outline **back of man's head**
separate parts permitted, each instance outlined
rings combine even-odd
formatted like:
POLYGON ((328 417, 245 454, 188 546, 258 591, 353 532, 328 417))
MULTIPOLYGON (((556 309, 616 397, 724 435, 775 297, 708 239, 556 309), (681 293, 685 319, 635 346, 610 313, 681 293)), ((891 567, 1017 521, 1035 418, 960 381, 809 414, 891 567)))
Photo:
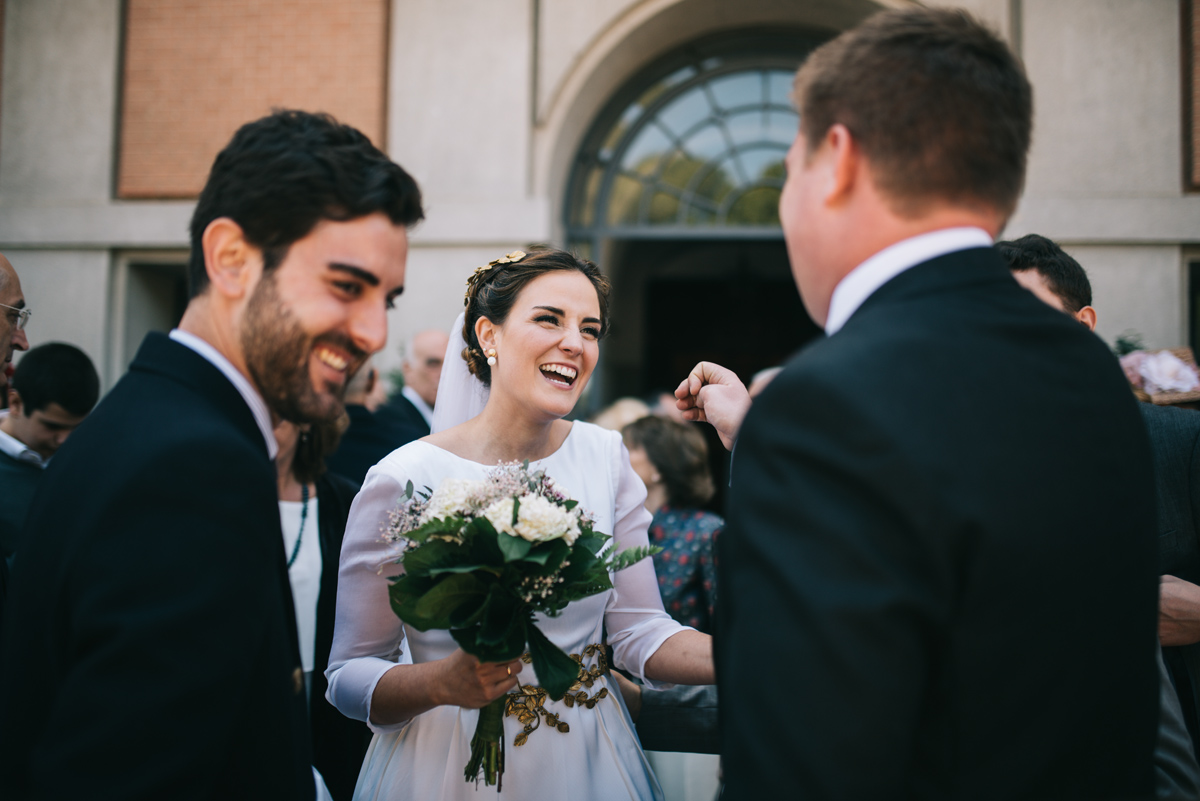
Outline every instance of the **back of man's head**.
POLYGON ((380 152, 361 132, 326 115, 295 111, 279 111, 243 126, 216 158, 190 223, 189 298, 202 294, 208 285, 202 242, 204 231, 214 219, 230 218, 241 227, 248 242, 263 251, 263 268, 268 271, 280 265, 290 245, 308 234, 322 219, 345 221, 382 211, 395 225, 410 225, 423 218, 419 189, 410 175, 380 152))
POLYGON ((91 361, 83 351, 71 344, 51 342, 33 348, 19 361, 10 384, 20 397, 22 414, 27 417, 55 403, 71 415, 82 417, 90 413, 99 398, 100 384, 98 375, 91 361))
POLYGON ((830 127, 839 123, 847 128, 870 164, 874 181, 897 215, 919 218, 931 205, 948 204, 1011 215, 1022 191, 1032 124, 1032 89, 1019 62, 1005 43, 964 11, 915 9, 882 12, 815 51, 797 73, 794 98, 809 151, 816 151, 830 127))
POLYGON ((1037 271, 1046 285, 1062 303, 1063 310, 1073 315, 1092 304, 1092 291, 1089 279, 1083 267, 1056 243, 1041 235, 1029 234, 1016 240, 996 242, 995 248, 1013 272, 1037 271))

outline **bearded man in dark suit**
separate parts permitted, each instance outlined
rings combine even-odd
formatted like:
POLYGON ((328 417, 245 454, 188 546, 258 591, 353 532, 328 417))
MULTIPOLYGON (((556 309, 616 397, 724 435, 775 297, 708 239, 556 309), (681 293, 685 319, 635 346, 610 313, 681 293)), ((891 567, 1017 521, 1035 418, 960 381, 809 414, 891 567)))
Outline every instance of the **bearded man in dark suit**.
POLYGON ((408 226, 422 216, 415 182, 356 130, 320 114, 280 112, 242 127, 217 158, 192 218, 188 306, 176 331, 147 336, 128 372, 54 458, 29 512, 24 549, 15 561, 0 653, 0 755, 6 798, 308 799, 316 794, 295 625, 276 497, 274 421, 282 418, 299 423, 329 419, 342 413, 341 394, 348 376, 386 341, 386 310, 403 288, 408 226))
MULTIPOLYGON (((793 273, 807 310, 828 335, 797 355, 754 403, 737 437, 726 531, 717 546, 721 590, 715 640, 727 798, 886 799, 1151 798, 1158 703, 1155 630, 1157 597, 1153 489, 1146 433, 1117 362, 1097 338, 1020 287, 990 245, 1018 202, 1033 118, 1031 89, 1018 62, 1000 39, 962 12, 921 9, 882 13, 817 50, 799 71, 794 89, 802 128, 789 154, 780 212, 793 273)), ((750 404, 739 381, 721 368, 701 363, 676 393, 691 419, 709 419, 730 442, 750 404)))

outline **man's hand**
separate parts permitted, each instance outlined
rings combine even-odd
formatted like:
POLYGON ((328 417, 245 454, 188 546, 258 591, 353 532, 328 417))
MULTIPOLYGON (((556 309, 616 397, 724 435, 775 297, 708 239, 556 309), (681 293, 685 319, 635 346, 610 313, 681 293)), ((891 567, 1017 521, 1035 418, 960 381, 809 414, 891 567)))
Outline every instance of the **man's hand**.
POLYGON ((1160 582, 1159 638, 1162 646, 1177 646, 1188 645, 1200 642, 1200 586, 1191 583, 1170 575, 1162 575, 1160 582))
POLYGON ((751 404, 751 399, 745 386, 732 371, 712 363, 701 361, 675 391, 676 404, 686 420, 710 423, 715 428, 727 450, 732 450, 743 420, 751 404))

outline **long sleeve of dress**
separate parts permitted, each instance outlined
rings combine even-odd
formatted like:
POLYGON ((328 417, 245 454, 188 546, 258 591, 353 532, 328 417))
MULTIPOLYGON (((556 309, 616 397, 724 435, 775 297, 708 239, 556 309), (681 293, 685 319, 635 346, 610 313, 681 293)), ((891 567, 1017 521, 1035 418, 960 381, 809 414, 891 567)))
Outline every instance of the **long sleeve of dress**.
POLYGON ((398 555, 397 547, 383 540, 381 536, 390 510, 394 509, 404 490, 397 479, 373 468, 350 509, 341 556, 334 636, 327 672, 328 686, 326 697, 337 709, 350 718, 365 721, 374 732, 400 729, 407 721, 381 726, 370 723, 370 705, 375 688, 381 676, 397 664, 411 664, 401 622, 391 609, 388 592, 389 578, 402 572, 400 566, 392 563, 398 555))
MULTIPOLYGON (((654 682, 645 676, 645 663, 670 636, 689 628, 678 623, 664 611, 652 560, 647 558, 613 576, 614 591, 605 613, 605 622, 609 644, 613 647, 615 664, 642 679, 650 688, 663 689, 673 686, 669 683, 654 682)), ((617 550, 649 546, 648 529, 652 516, 644 506, 647 493, 644 485, 631 466, 628 453, 618 435, 614 435, 618 446, 613 448, 609 466, 610 476, 615 488, 614 540, 617 550)))

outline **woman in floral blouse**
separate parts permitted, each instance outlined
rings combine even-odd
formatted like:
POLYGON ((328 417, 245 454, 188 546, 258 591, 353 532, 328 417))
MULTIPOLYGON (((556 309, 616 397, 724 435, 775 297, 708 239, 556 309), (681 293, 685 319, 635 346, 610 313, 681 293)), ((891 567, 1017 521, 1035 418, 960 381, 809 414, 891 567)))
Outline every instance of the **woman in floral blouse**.
POLYGON ((663 548, 653 559, 665 610, 675 619, 702 632, 711 633, 715 586, 714 541, 724 524, 723 518, 699 508, 713 496, 714 488, 708 465, 707 446, 702 434, 691 426, 660 417, 648 416, 629 424, 621 429, 633 467, 647 487, 646 508, 654 515, 649 531, 651 544, 663 548))

